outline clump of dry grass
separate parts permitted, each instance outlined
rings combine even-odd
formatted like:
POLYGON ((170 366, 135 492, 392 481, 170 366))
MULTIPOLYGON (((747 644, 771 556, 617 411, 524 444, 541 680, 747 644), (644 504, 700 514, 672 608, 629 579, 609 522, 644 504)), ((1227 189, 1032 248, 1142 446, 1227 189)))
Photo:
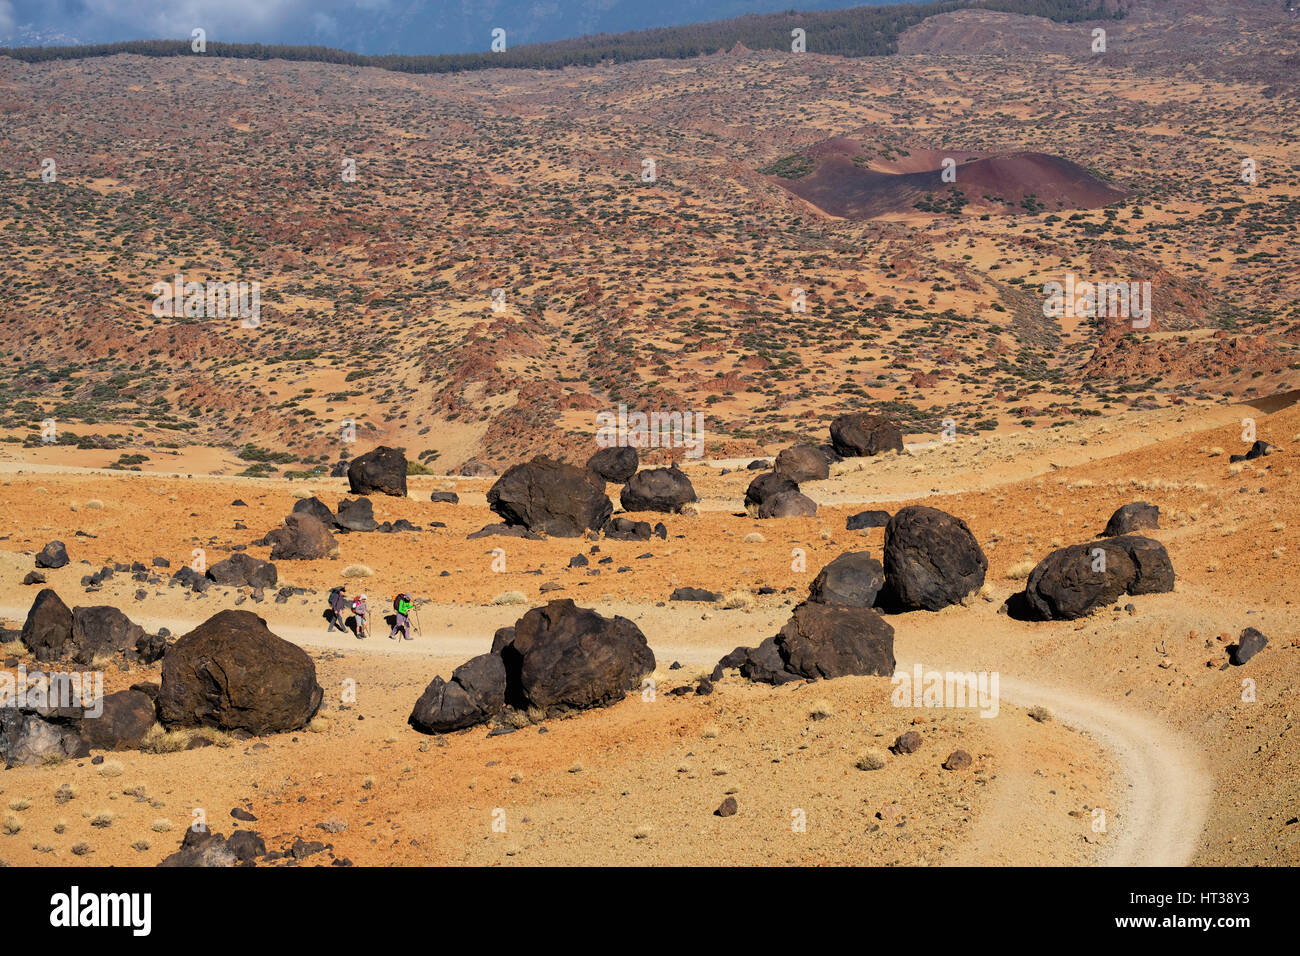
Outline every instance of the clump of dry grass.
POLYGON ((729 610, 736 609, 747 609, 753 604, 754 600, 753 595, 746 591, 735 590, 729 593, 725 596, 721 604, 721 608, 729 610))
POLYGON ((763 543, 767 540, 760 532, 749 532, 743 539, 744 543, 763 543))
POLYGON ((830 702, 825 699, 818 699, 812 703, 810 714, 810 719, 819 720, 831 718, 835 715, 834 709, 830 702))
POLYGON ((173 829, 173 825, 171 821, 165 818, 159 818, 152 821, 151 828, 153 832, 164 833, 171 831, 173 829))
POLYGON ((1030 560, 1023 560, 1009 567, 1004 575, 1008 579, 1020 579, 1027 578, 1037 565, 1037 562, 1030 560))
POLYGON ((124 772, 124 767, 120 762, 113 760, 107 760, 99 767, 98 772, 101 776, 112 778, 119 776, 124 772))
POLYGON ((508 605, 515 605, 527 603, 527 597, 521 591, 508 591, 497 595, 491 600, 490 604, 495 606, 508 605))
POLYGON ((858 757, 855 763, 857 769, 865 771, 872 771, 882 769, 886 766, 887 759, 884 753, 877 748, 871 748, 858 757))
POLYGON ((142 752, 157 754, 173 753, 186 750, 195 738, 200 737, 210 740, 214 745, 225 748, 233 745, 234 739, 224 732, 213 728, 180 728, 168 731, 159 724, 155 724, 146 735, 140 747, 142 752))
POLYGON ((23 830, 23 821, 15 814, 11 813, 6 816, 3 828, 6 835, 15 835, 23 830))
POLYGON ((363 564, 352 564, 347 567, 341 572, 341 576, 345 578, 353 578, 372 577, 375 573, 372 568, 363 564))
POLYGON ((25 798, 14 798, 9 803, 9 808, 14 811, 22 811, 28 809, 31 805, 31 801, 25 798))
POLYGON ((1049 721, 1053 718, 1050 711, 1040 705, 1036 705, 1027 710, 1027 715, 1032 719, 1041 723, 1049 721))

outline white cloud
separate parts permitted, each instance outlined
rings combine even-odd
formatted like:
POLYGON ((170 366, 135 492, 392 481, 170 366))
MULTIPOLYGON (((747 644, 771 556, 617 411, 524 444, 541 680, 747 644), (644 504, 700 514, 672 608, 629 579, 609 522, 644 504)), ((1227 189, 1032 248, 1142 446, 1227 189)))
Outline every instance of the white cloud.
POLYGON ((0 0, 0 39, 7 37, 13 32, 15 25, 14 10, 10 0, 0 0))

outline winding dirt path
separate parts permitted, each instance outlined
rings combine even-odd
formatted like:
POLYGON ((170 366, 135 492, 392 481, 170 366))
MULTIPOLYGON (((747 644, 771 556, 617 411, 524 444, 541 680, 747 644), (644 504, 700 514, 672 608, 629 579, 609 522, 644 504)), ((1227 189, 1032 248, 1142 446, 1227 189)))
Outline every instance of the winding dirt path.
MULTIPOLYGON (((1108 833, 1101 863, 1114 866, 1187 866, 1193 861, 1213 793, 1213 780, 1198 750, 1162 723, 1080 690, 1012 677, 999 668, 999 700, 1025 707, 1041 705, 1052 711, 1054 719, 1093 737, 1113 755, 1126 792, 1119 806, 1109 807, 1108 833)), ((1006 742, 991 804, 952 863, 960 865, 1031 865, 1037 826, 1029 797, 1033 762, 1017 760, 1019 729, 1007 723, 996 728, 1006 742)), ((365 642, 324 628, 269 621, 275 633, 302 646, 385 655, 396 654, 460 661, 489 650, 491 640, 490 617, 514 617, 517 609, 455 608, 463 624, 452 632, 429 631, 409 642, 389 640, 379 615, 372 626, 377 633, 365 642), (474 622, 464 629, 466 616, 474 622)), ((657 659, 706 668, 738 644, 736 637, 716 633, 685 644, 650 640, 657 659)), ((155 618, 144 613, 133 618, 150 630, 166 624, 174 634, 184 634, 201 621, 155 618)), ((926 652, 925 670, 958 671, 965 669, 936 659, 926 652)), ((23 621, 26 607, 0 607, 0 615, 23 621)), ((910 671, 916 661, 899 658, 897 669, 910 671)), ((453 609, 433 608, 424 613, 432 620, 435 612, 453 609)), ((628 615, 634 606, 621 606, 615 610, 628 615)), ((271 609, 250 608, 262 614, 271 609)))

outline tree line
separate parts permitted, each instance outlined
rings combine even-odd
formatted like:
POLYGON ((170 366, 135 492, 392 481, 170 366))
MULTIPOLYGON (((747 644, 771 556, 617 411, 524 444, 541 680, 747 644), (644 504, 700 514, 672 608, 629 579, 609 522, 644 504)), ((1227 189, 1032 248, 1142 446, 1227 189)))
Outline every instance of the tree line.
MULTIPOLYGON (((554 69, 653 59, 685 59, 714 53, 739 43, 753 50, 791 50, 791 31, 798 26, 806 31, 806 51, 850 57, 896 54, 899 34, 932 16, 971 7, 1047 18, 1059 22, 1122 18, 1127 12, 1128 0, 941 0, 934 2, 836 10, 752 14, 727 20, 614 34, 597 34, 557 41, 525 45, 501 52, 431 55, 366 55, 327 47, 209 41, 204 55, 245 59, 307 61, 371 67, 410 73, 445 73, 497 68, 554 69)), ((188 40, 157 39, 71 46, 0 48, 0 54, 29 63, 128 54, 159 57, 195 55, 188 40)))

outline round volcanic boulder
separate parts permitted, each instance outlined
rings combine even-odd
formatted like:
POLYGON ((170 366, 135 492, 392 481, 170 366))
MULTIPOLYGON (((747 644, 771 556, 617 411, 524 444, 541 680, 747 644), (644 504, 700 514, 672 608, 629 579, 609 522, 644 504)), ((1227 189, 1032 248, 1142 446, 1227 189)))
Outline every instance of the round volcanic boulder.
POLYGON ((277 585, 278 573, 274 563, 258 559, 244 552, 235 552, 225 559, 212 565, 207 569, 206 576, 216 584, 225 586, 238 587, 244 586, 251 587, 273 588, 277 585))
POLYGON ((507 668, 508 680, 523 702, 550 712, 605 706, 621 700, 628 691, 638 687, 644 677, 655 670, 655 658, 641 630, 631 621, 623 617, 605 618, 593 610, 576 607, 572 600, 566 598, 529 611, 515 623, 513 640, 500 651, 507 668))
POLYGON ((988 560, 964 521, 940 510, 924 506, 911 506, 899 510, 885 527, 883 565, 890 595, 904 608, 921 608, 934 611, 959 602, 983 586, 988 560))
POLYGON ((65 545, 60 540, 51 540, 35 555, 35 567, 43 569, 58 569, 67 565, 69 561, 65 545))
POLYGON ((1073 545, 1051 552, 1030 573, 1024 594, 1029 608, 1040 620, 1070 620, 1082 617, 1098 607, 1111 605, 1120 595, 1127 593, 1137 576, 1137 567, 1127 550, 1116 542, 1123 538, 1073 545))
POLYGON ((302 512, 288 515, 283 527, 272 530, 265 538, 272 548, 270 560, 314 560, 328 557, 335 547, 333 535, 321 521, 309 514, 302 512))
POLYGON ((821 570, 810 587, 809 602, 871 608, 884 585, 883 565, 866 552, 846 552, 833 560, 821 570))
POLYGON ((675 467, 650 469, 638 472, 630 478, 621 491, 620 500, 623 508, 629 512, 654 511, 668 513, 678 513, 686 503, 697 502, 698 498, 688 477, 675 467))
POLYGON ((313 496, 308 498, 300 499, 295 503, 292 509, 292 513, 307 513, 318 519, 328 528, 334 526, 335 517, 327 505, 319 499, 313 496))
POLYGON ((491 477, 496 476, 497 472, 495 468, 489 464, 478 459, 471 459, 464 463, 459 471, 459 475, 465 477, 491 477))
POLYGON ((38 661, 47 662, 59 659, 72 639, 73 613, 52 589, 46 588, 38 592, 25 620, 21 633, 20 639, 38 661))
POLYGON ((776 636, 776 644, 788 672, 809 679, 825 679, 853 675, 892 676, 896 667, 893 646, 894 633, 892 627, 877 613, 869 608, 815 603, 804 603, 796 607, 791 618, 776 636))
POLYGON ((1103 533, 1104 538, 1127 534, 1140 530, 1157 530, 1159 526, 1159 508, 1146 502, 1135 502, 1122 506, 1113 513, 1103 533))
POLYGON ((636 448, 628 446, 611 446, 600 449, 591 456, 585 466, 608 482, 625 483, 635 474, 639 466, 639 455, 636 448))
POLYGON ((768 499, 784 493, 799 493, 799 487, 797 483, 788 477, 772 472, 764 472, 753 479, 747 487, 745 499, 745 506, 747 510, 760 508, 768 499))
POLYGON ((762 518, 810 517, 817 515, 817 505, 812 499, 798 491, 783 491, 766 499, 758 508, 756 516, 762 518))
POLYGON ((524 527, 531 532, 561 537, 576 537, 603 527, 612 512, 612 504, 605 493, 605 481, 592 471, 539 455, 531 461, 513 466, 504 473, 487 492, 487 500, 492 511, 502 517, 508 526, 524 527))
POLYGON ((380 446, 353 460, 348 469, 348 476, 350 493, 368 495, 376 492, 399 497, 407 497, 407 460, 401 452, 386 446, 380 446))
POLYGON ((73 615, 72 646, 74 650, 74 660, 87 665, 99 656, 109 656, 135 650, 137 644, 145 635, 143 628, 133 622, 117 608, 110 606, 74 607, 73 615))
POLYGON ((844 414, 833 420, 830 430, 832 445, 836 453, 846 458, 872 456, 891 450, 902 452, 904 448, 901 429, 890 420, 884 417, 865 413, 844 414))
POLYGON ((472 658, 454 670, 449 683, 436 676, 417 701, 409 718, 410 725, 426 733, 443 733, 481 724, 504 709, 507 683, 505 666, 499 653, 493 652, 472 658))
POLYGON ((80 722, 81 734, 91 749, 112 751, 138 749, 156 719, 155 701, 147 694, 133 689, 121 691, 104 696, 100 702, 101 707, 87 709, 80 722))
POLYGON ((337 527, 344 530, 361 532, 374 531, 378 526, 373 516, 373 505, 369 498, 359 498, 357 499, 344 499, 339 503, 337 515, 334 520, 337 527))
POLYGON ((808 444, 798 444, 785 449, 778 454, 775 461, 774 472, 797 483, 805 481, 825 479, 829 477, 829 463, 819 447, 808 444))
POLYGON ((161 721, 168 726, 213 726, 223 730, 242 730, 258 735, 297 730, 305 726, 317 712, 323 695, 312 659, 303 649, 271 633, 264 620, 250 611, 222 610, 170 645, 162 660, 158 710, 161 721))

